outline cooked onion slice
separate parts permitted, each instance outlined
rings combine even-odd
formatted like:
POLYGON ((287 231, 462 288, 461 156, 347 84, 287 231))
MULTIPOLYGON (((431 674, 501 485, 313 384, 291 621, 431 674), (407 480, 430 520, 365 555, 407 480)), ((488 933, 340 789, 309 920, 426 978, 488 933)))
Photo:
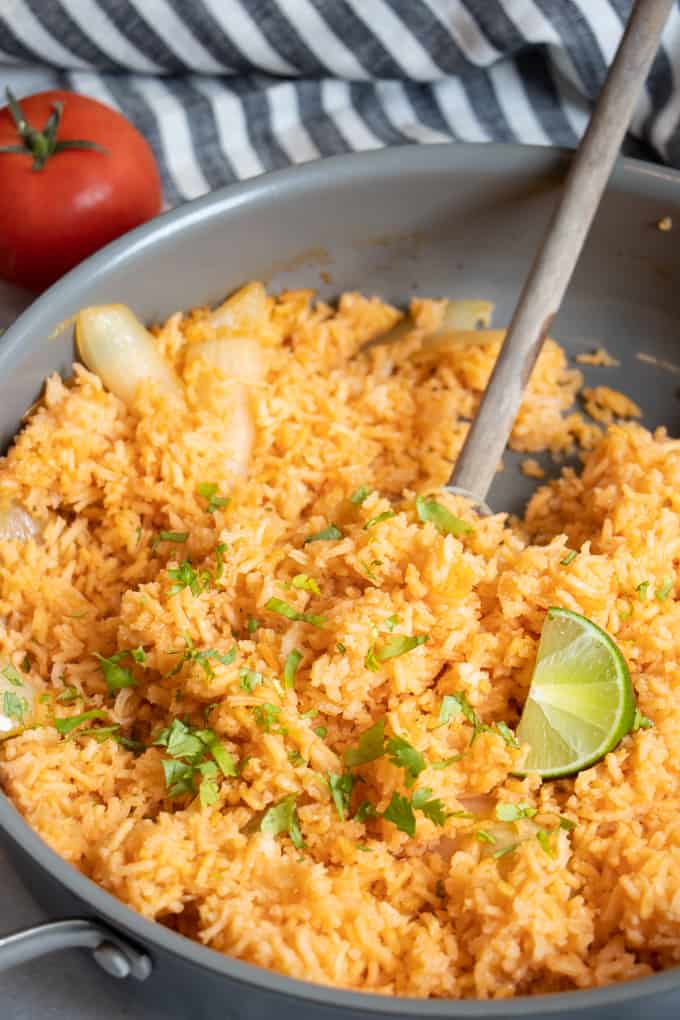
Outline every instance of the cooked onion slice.
MULTIPOLYGON (((423 347, 435 345, 438 339, 446 338, 447 342, 444 346, 452 345, 452 335, 477 331, 481 332, 490 326, 494 307, 490 302, 478 300, 448 300, 440 323, 435 330, 423 332, 423 347)), ((394 327, 372 343, 393 343, 401 340, 418 328, 409 313, 394 327)))
POLYGON ((35 722, 35 694, 33 689, 13 666, 5 662, 0 662, 0 740, 16 735, 35 722))
POLYGON ((261 381, 264 373, 264 363, 262 349, 256 341, 247 337, 234 337, 227 339, 208 340, 191 345, 187 350, 186 361, 187 367, 198 361, 204 362, 206 366, 217 370, 226 378, 230 378, 246 384, 252 384, 261 381))
POLYGON ((267 306, 267 295, 264 285, 257 280, 246 285, 233 294, 220 306, 211 313, 208 321, 217 329, 224 329, 239 333, 254 331, 260 326, 265 314, 267 306))
POLYGON ((179 383, 171 367, 159 351, 150 333, 139 321, 129 308, 123 305, 105 305, 86 308, 79 312, 76 323, 76 336, 79 352, 87 368, 98 375, 107 389, 130 406, 138 386, 142 383, 151 383, 162 393, 175 394, 180 392, 179 383))
POLYGON ((28 513, 15 503, 11 503, 8 507, 0 512, 0 541, 14 541, 27 542, 35 539, 40 534, 40 527, 28 513))

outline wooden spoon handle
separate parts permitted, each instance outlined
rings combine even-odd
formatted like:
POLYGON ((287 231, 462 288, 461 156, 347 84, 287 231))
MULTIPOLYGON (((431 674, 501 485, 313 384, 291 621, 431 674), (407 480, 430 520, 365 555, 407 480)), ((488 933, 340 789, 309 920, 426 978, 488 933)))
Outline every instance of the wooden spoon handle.
POLYGON ((552 322, 559 308, 599 203, 634 109, 635 103, 655 55, 665 22, 673 5, 673 0, 637 0, 588 126, 569 169, 562 196, 522 291, 494 370, 452 474, 449 484, 468 490, 481 502, 485 499, 507 442, 530 375, 552 322))

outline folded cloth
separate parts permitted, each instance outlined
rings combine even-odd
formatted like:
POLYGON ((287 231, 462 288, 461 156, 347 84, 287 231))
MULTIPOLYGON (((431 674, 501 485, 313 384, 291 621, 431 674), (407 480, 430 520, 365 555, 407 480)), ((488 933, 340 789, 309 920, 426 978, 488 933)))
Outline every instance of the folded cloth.
MULTIPOLYGON (((124 112, 150 140, 160 164, 167 202, 172 205, 229 182, 288 165, 338 153, 406 143, 511 141, 575 146, 617 45, 633 0, 2 0, 0 7, 0 85, 10 85, 18 95, 54 86, 84 92, 124 112)), ((631 125, 630 151, 680 167, 680 16, 675 8, 631 125)))

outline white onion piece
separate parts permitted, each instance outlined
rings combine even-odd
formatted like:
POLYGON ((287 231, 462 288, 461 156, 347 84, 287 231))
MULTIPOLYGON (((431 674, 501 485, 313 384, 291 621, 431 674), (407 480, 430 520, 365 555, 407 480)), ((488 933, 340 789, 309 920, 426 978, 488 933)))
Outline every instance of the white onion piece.
POLYGON ((40 532, 40 526, 27 512, 15 503, 11 503, 6 509, 0 512, 0 541, 15 541, 26 542, 36 539, 40 532))
POLYGON ((248 384, 259 383, 264 375, 264 362, 262 349, 256 340, 245 337, 232 337, 234 338, 210 340, 190 345, 187 350, 186 359, 187 367, 200 360, 212 368, 217 370, 226 378, 230 378, 248 384))
POLYGON ((180 394, 179 383, 171 367, 160 352, 151 334, 139 321, 129 308, 123 305, 107 305, 85 308, 79 312, 76 324, 76 336, 79 352, 87 368, 98 375, 107 389, 130 406, 138 386, 142 383, 151 383, 160 391, 167 394, 180 394))
POLYGON ((5 662, 0 662, 0 740, 16 735, 35 722, 35 693, 33 689, 15 668, 5 662))
POLYGON ((228 329, 238 333, 255 328, 261 323, 266 311, 267 294, 264 285, 258 281, 254 281, 241 288, 210 314, 208 322, 217 329, 228 329))
POLYGON ((491 322, 494 305, 488 301, 474 300, 448 300, 443 317, 437 332, 455 330, 471 330, 483 327, 488 328, 491 322))
POLYGON ((423 337, 421 347, 419 351, 414 352, 413 357, 417 359, 420 354, 440 350, 461 350, 473 346, 487 347, 503 341, 506 333, 506 329, 467 329, 463 330, 439 330, 423 337))
POLYGON ((228 461, 227 465, 238 475, 246 476, 255 438, 255 426, 250 406, 250 398, 248 388, 243 384, 234 382, 233 399, 233 410, 225 426, 224 435, 225 453, 228 461))

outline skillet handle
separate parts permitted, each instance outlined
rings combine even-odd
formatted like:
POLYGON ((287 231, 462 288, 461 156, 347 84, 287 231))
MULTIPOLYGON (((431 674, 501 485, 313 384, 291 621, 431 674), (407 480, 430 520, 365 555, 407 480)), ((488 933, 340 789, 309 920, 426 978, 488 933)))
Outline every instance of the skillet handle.
POLYGON ((85 948, 91 950, 93 958, 111 976, 121 979, 129 977, 142 981, 149 977, 153 965, 149 956, 132 945, 101 923, 85 919, 67 919, 47 923, 0 937, 0 973, 13 967, 54 952, 69 948, 85 948))

